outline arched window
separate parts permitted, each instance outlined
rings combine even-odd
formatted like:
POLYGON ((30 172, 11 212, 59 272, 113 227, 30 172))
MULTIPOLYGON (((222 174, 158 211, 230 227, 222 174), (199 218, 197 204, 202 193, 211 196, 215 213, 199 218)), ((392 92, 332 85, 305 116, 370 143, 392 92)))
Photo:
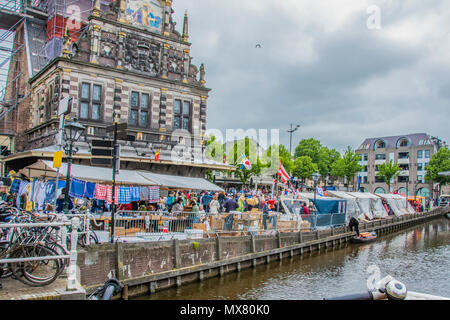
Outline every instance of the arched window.
POLYGON ((383 140, 379 140, 377 141, 376 141, 375 145, 375 149, 379 149, 386 148, 387 146, 386 142, 383 140))
POLYGON ((420 188, 417 192, 416 195, 418 196, 422 196, 428 198, 430 198, 431 194, 429 189, 425 187, 422 187, 424 188, 420 188))
POLYGON ((403 195, 403 193, 406 197, 408 194, 408 192, 406 188, 405 187, 401 187, 398 191, 398 194, 403 195))
POLYGON ((402 147, 406 147, 410 146, 410 140, 407 138, 400 138, 397 142, 397 148, 402 147))
POLYGON ((386 193, 384 189, 385 188, 379 187, 375 189, 374 193, 377 194, 384 194, 386 193))

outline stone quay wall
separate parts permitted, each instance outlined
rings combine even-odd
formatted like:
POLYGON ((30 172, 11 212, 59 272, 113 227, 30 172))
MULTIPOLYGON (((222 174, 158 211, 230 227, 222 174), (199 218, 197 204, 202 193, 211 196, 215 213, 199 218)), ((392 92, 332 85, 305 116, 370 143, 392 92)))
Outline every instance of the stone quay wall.
MULTIPOLYGON (((78 257, 79 277, 81 284, 89 294, 111 277, 115 277, 125 285, 121 297, 125 299, 130 297, 153 293, 157 291, 174 286, 180 286, 191 281, 201 281, 210 277, 221 276, 226 273, 233 272, 238 272, 242 269, 273 261, 344 244, 350 240, 354 234, 349 231, 348 226, 326 230, 307 232, 285 233, 278 233, 271 235, 262 235, 231 237, 220 237, 192 240, 178 240, 159 242, 102 244, 89 246, 79 252, 78 257)), ((450 207, 436 209, 430 212, 409 215, 364 223, 360 223, 360 232, 366 232, 375 231, 379 235, 395 232, 442 216, 450 212, 450 207)))

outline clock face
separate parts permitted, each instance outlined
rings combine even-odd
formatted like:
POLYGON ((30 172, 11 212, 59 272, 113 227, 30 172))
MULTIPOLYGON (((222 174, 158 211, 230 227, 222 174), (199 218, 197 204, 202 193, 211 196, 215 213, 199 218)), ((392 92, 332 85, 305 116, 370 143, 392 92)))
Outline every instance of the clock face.
POLYGON ((126 12, 127 18, 131 25, 147 28, 150 31, 161 33, 162 32, 163 14, 163 7, 159 0, 128 0, 126 12))

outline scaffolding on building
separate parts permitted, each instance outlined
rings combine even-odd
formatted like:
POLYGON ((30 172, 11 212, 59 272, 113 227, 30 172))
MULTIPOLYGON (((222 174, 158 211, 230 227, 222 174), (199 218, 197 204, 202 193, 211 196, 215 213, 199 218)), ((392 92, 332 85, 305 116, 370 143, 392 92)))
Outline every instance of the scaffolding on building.
MULTIPOLYGON (((64 36, 67 28, 74 43, 87 28, 86 18, 91 14, 95 1, 91 0, 0 0, 0 30, 5 31, 0 36, 0 72, 6 73, 6 80, 0 80, 0 140, 8 139, 17 133, 17 123, 16 107, 29 97, 31 91, 27 87, 29 78, 25 79, 25 74, 32 77, 49 63, 53 58, 61 56, 64 43, 64 36), (17 39, 16 32, 20 29, 24 30, 23 39, 17 39), (24 72, 25 58, 28 62, 29 72, 24 72)), ((0 146, 5 145, 1 140, 0 146)))

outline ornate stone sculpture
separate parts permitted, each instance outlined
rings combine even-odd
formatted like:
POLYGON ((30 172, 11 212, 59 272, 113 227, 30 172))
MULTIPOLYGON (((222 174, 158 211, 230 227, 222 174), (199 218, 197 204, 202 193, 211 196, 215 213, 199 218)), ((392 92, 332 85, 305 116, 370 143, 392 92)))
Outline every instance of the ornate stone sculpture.
POLYGON ((139 38, 135 36, 127 36, 125 43, 124 68, 134 71, 138 71, 148 73, 153 76, 160 75, 160 57, 161 45, 158 43, 153 43, 145 39, 139 38))

